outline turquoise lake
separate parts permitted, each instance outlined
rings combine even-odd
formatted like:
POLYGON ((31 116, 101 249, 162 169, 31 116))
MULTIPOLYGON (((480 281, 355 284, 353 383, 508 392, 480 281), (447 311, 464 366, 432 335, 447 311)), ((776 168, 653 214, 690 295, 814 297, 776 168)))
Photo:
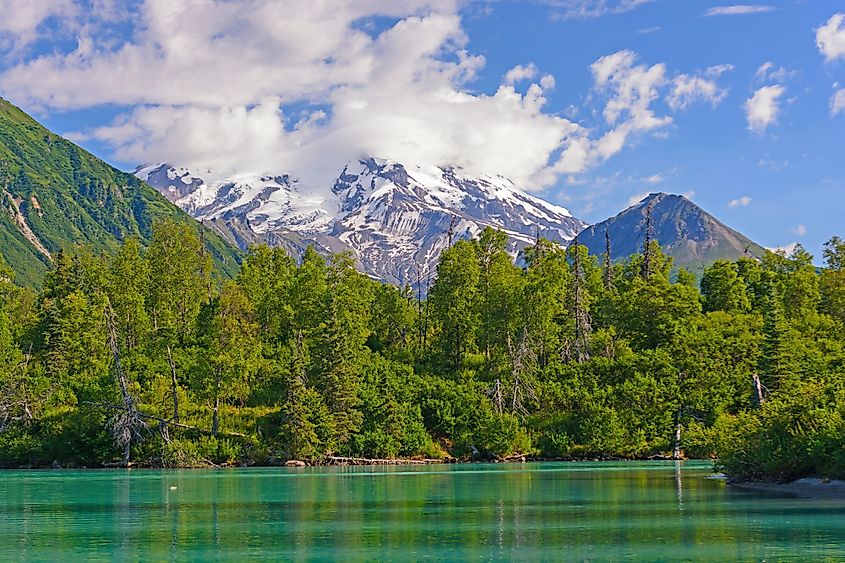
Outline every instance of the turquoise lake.
POLYGON ((640 463, 564 463, 453 465, 413 467, 339 467, 164 471, 154 470, 0 471, 0 560, 9 561, 318 560, 708 560, 712 561, 845 560, 845 500, 810 500, 732 490, 721 481, 706 478, 713 472, 709 462, 644 462, 640 463))

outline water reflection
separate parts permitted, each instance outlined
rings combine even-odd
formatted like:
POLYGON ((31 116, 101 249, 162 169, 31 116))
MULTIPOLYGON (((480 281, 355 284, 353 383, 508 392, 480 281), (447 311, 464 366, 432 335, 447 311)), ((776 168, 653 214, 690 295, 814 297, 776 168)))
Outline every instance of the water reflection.
POLYGON ((718 560, 845 557, 840 541, 845 535, 845 505, 838 501, 816 502, 728 491, 723 483, 704 478, 711 472, 709 464, 684 462, 634 464, 548 464, 452 466, 413 468, 323 468, 169 472, 153 471, 27 472, 0 473, 0 544, 20 548, 4 555, 13 560, 122 559, 318 559, 499 559, 667 559, 682 553, 685 558, 718 560))
POLYGON ((681 460, 676 460, 674 463, 675 486, 677 491, 678 507, 679 512, 683 513, 683 492, 682 469, 681 460))

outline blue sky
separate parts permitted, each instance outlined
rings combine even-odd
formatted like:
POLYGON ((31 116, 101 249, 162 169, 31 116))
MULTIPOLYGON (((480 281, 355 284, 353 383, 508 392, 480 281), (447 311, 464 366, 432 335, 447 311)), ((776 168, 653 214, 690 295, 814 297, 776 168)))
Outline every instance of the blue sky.
POLYGON ((225 174, 259 169, 299 174, 318 187, 349 159, 368 152, 403 161, 455 165, 514 178, 519 184, 593 223, 616 213, 645 192, 662 191, 686 194, 726 223, 768 247, 800 242, 818 256, 822 243, 834 234, 845 235, 845 113, 834 100, 838 91, 845 110, 845 21, 837 18, 845 3, 829 0, 786 0, 744 4, 689 0, 553 0, 530 2, 465 2, 426 0, 336 2, 322 10, 303 0, 220 2, 80 0, 34 1, 0 0, 0 94, 121 169, 130 169, 140 162, 164 160, 225 174))

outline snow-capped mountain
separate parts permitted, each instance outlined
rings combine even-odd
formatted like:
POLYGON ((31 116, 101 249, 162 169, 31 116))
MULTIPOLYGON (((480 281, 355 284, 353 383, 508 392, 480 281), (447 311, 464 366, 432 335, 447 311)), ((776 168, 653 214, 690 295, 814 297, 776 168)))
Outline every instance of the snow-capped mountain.
POLYGON ((572 216, 566 209, 550 204, 521 191, 509 180, 500 176, 472 176, 459 169, 409 167, 390 161, 370 158, 346 167, 331 190, 338 198, 341 211, 334 223, 332 234, 354 250, 368 272, 380 278, 400 283, 412 283, 419 272, 424 275, 433 270, 440 253, 448 245, 450 230, 455 238, 472 238, 488 225, 505 231, 510 237, 510 251, 514 254, 540 236, 563 242, 571 239, 585 224, 572 216))
POLYGON ((323 198, 305 193, 300 189, 299 182, 288 175, 268 175, 248 174, 233 176, 222 181, 210 184, 192 175, 189 170, 163 164, 136 168, 134 174, 157 189, 171 201, 196 218, 202 220, 211 221, 236 217, 246 220, 252 230, 259 235, 281 228, 304 233, 327 232, 333 217, 328 210, 334 207, 323 198))
POLYGON ((242 248, 257 241, 284 247, 298 255, 309 243, 325 251, 352 250, 364 271, 377 278, 400 284, 414 284, 418 278, 433 274, 439 254, 449 244, 449 238, 472 237, 489 225, 509 234, 509 250, 514 254, 540 236, 561 242, 570 241, 587 224, 575 218, 565 209, 529 195, 502 176, 471 175, 460 169, 403 165, 389 160, 371 158, 348 163, 329 190, 304 187, 290 175, 240 175, 215 183, 206 183, 188 170, 164 164, 138 167, 135 173, 197 219, 210 223, 242 248))

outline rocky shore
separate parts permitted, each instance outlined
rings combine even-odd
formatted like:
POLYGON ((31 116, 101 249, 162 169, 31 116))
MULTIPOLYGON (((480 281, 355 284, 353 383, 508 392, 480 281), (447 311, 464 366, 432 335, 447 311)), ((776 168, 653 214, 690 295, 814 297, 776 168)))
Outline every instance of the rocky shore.
POLYGON ((784 494, 804 498, 838 498, 845 499, 845 480, 833 480, 815 477, 807 477, 787 483, 765 482, 752 482, 728 483, 730 487, 739 490, 784 494))

